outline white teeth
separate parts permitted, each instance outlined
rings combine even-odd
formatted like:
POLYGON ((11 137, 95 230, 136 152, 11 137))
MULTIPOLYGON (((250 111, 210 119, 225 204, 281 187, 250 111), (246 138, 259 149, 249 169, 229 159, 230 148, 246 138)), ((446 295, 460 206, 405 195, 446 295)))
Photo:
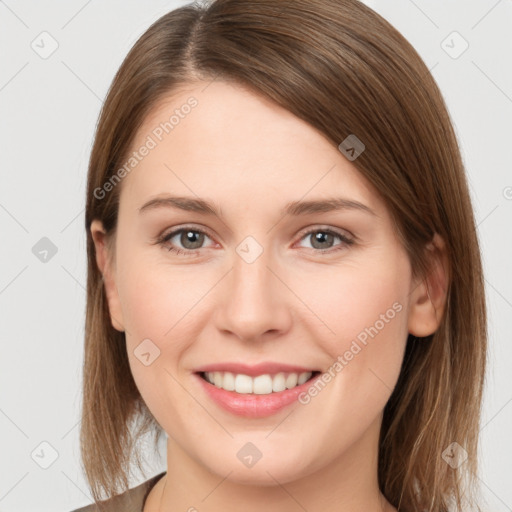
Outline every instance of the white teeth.
POLYGON ((216 371, 205 373, 206 380, 215 385, 216 387, 242 394, 270 394, 273 392, 278 392, 293 388, 299 385, 303 384, 311 378, 313 372, 293 373, 279 373, 273 376, 269 374, 260 375, 254 378, 243 374, 234 374, 230 372, 222 372, 216 371))
POLYGON ((309 374, 305 372, 299 375, 297 384, 300 385, 304 384, 311 376, 310 372, 309 374))
POLYGON ((295 373, 290 373, 286 378, 285 384, 287 389, 290 389, 296 386, 298 381, 298 375, 295 373))
POLYGON ((272 377, 267 374, 265 375, 258 376, 253 379, 253 392, 256 394, 268 394, 272 393, 273 389, 272 382, 273 384, 272 377))
POLYGON ((219 386, 218 386, 219 388, 221 384, 225 390, 231 391, 235 391, 235 378, 233 374, 229 372, 225 372, 224 375, 223 380, 219 386))
MULTIPOLYGON (((238 393, 252 393, 253 389, 253 380, 251 377, 241 374, 237 374, 235 378, 235 391, 238 393)), ((221 385, 216 387, 222 387, 222 383, 221 385)))
POLYGON ((272 381, 272 388, 273 392, 277 392, 284 391, 286 388, 285 381, 286 383, 286 378, 284 373, 277 373, 279 374, 275 375, 272 381))

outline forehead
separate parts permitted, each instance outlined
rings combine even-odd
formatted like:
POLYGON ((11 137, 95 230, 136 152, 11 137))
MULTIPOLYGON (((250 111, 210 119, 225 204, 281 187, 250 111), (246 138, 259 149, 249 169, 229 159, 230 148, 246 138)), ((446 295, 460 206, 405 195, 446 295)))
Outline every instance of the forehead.
POLYGON ((135 136, 130 153, 139 152, 144 146, 151 147, 123 181, 123 196, 141 200, 162 193, 176 193, 206 197, 254 202, 254 198, 282 197, 291 200, 328 195, 349 195, 351 199, 373 204, 378 209, 379 198, 372 186, 339 151, 334 143, 310 125, 268 99, 237 84, 216 81, 191 83, 181 87, 163 98, 153 107, 135 136))

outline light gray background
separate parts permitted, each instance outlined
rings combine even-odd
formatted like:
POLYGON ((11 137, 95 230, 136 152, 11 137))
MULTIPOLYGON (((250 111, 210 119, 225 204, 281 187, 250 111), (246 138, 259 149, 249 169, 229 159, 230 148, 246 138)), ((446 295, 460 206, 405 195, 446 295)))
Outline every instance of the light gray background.
MULTIPOLYGON (((1 241, 0 308, 1 315, 0 398, 0 512, 68 511, 91 501, 79 464, 78 436, 85 297, 85 258, 84 207, 87 163, 99 110, 113 76, 131 46, 156 18, 187 1, 157 1, 84 0, 35 2, 9 0, 0 2, 0 108, 1 172, 0 205, 1 241), (45 236, 57 247, 57 253, 44 264, 31 250, 45 236), (58 44, 58 49, 44 60, 30 45, 39 45, 39 51, 51 49, 51 40, 40 33, 47 31, 58 44), (59 455, 47 469, 40 467, 51 462, 54 449, 59 455)), ((511 129, 512 113, 512 2, 507 0, 457 1, 367 0, 368 4, 393 24, 416 47, 436 79, 447 102, 461 144, 470 182, 485 266, 489 312, 490 357, 481 434, 481 480, 488 511, 512 511, 512 393, 510 365, 512 361, 512 280, 511 276, 512 248, 510 221, 512 217, 511 129), (444 51, 458 52, 463 42, 450 34, 456 30, 470 46, 456 59, 444 51)), ((149 477, 165 469, 165 456, 147 468, 149 477)))

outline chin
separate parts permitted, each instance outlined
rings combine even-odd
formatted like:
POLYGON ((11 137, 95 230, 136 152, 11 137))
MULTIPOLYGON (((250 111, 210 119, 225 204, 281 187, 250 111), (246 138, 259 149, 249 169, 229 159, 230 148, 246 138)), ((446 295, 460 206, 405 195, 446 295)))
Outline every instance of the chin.
POLYGON ((223 461, 226 463, 215 464, 215 467, 209 466, 210 470, 222 477, 228 475, 227 480, 237 484, 259 486, 274 486, 278 483, 283 484, 297 480, 307 476, 313 471, 311 466, 305 467, 303 458, 300 465, 294 458, 277 460, 275 457, 267 457, 266 461, 263 456, 251 467, 245 467, 244 464, 237 459, 234 465, 229 461, 223 461))

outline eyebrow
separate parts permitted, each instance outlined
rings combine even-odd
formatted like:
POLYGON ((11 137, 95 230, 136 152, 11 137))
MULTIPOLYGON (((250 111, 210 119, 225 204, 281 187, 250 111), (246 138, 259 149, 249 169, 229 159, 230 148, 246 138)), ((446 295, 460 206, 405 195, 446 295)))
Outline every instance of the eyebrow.
MULTIPOLYGON (((379 216, 369 206, 357 201, 344 198, 329 198, 321 200, 295 201, 286 204, 281 214, 296 216, 345 210, 355 210, 370 214, 374 216, 379 216)), ((205 215, 222 217, 221 208, 214 203, 203 199, 180 196, 172 196, 168 195, 151 199, 138 209, 140 213, 160 208, 169 208, 195 212, 205 215)))

